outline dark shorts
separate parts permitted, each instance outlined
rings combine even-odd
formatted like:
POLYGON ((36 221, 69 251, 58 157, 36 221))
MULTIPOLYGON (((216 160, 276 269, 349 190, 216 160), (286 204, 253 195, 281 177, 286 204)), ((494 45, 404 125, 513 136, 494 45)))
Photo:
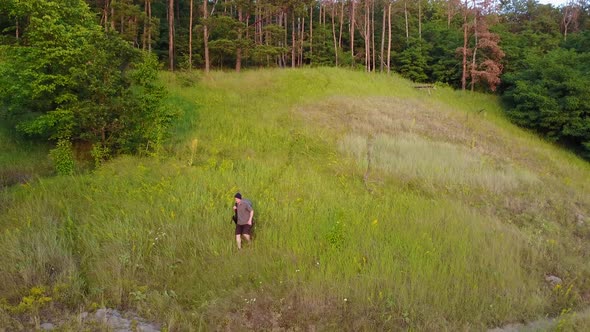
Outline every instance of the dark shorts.
POLYGON ((242 225, 236 224, 235 235, 241 235, 239 234, 246 235, 250 235, 251 233, 251 231, 252 225, 242 225))

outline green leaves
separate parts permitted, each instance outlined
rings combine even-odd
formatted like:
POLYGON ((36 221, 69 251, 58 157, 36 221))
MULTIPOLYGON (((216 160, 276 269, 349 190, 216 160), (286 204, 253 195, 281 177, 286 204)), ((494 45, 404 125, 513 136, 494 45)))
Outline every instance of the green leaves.
POLYGON ((22 42, 18 45, 4 46, 1 51, 5 60, 0 62, 0 99, 4 107, 0 110, 8 116, 20 131, 29 135, 52 140, 81 140, 92 144, 99 143, 101 151, 122 152, 136 152, 154 136, 161 137, 171 119, 169 115, 160 116, 160 100, 164 96, 163 89, 156 84, 158 63, 156 59, 134 48, 115 33, 106 33, 98 26, 84 1, 80 0, 69 0, 60 2, 35 0, 26 3, 11 1, 12 12, 26 18, 28 25, 24 27, 22 42))
POLYGON ((412 40, 411 45, 399 54, 398 61, 400 64, 400 73, 405 77, 416 82, 424 82, 428 81, 428 76, 426 73, 428 67, 428 63, 430 59, 428 52, 431 46, 423 41, 416 40, 412 40))
POLYGON ((528 69, 506 76, 507 84, 504 100, 509 107, 507 112, 517 124, 536 130, 551 140, 571 145, 580 150, 584 156, 590 157, 590 150, 585 142, 590 141, 590 101, 586 98, 590 93, 589 63, 590 57, 588 53, 580 53, 558 49, 543 56, 532 55, 527 57, 528 69))
POLYGON ((59 175, 69 175, 73 174, 75 166, 74 156, 72 149, 72 145, 70 141, 65 139, 60 139, 57 144, 56 148, 52 149, 50 152, 50 156, 53 161, 56 170, 59 175))
POLYGON ((23 121, 17 125, 17 129, 29 135, 48 136, 52 139, 62 139, 71 137, 75 122, 74 113, 72 110, 59 108, 41 115, 29 121, 23 121))

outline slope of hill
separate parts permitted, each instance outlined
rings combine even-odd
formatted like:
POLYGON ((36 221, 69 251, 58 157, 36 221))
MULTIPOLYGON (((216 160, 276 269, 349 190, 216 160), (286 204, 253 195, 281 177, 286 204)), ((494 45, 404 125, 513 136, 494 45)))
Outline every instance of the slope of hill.
MULTIPOLYGON (((171 94, 167 104, 182 115, 166 150, 151 158, 121 157, 86 175, 44 178, 0 191, 0 251, 0 322, 7 326, 26 326, 28 319, 104 307, 134 310, 170 330, 207 329, 430 330, 482 329, 553 315, 562 326, 577 326, 588 321, 571 313, 590 302, 590 249, 586 244, 590 236, 590 166, 569 153, 560 150, 509 124, 493 97, 438 88, 429 92, 412 88, 412 84, 399 78, 335 69, 323 69, 249 71, 241 74, 216 72, 204 78, 196 74, 162 74, 171 94), (233 193, 238 191, 254 201, 257 224, 254 244, 237 253, 230 218, 233 193), (563 279, 558 285, 545 282, 548 275, 563 279)), ((63 323, 75 326, 75 318, 63 323)))

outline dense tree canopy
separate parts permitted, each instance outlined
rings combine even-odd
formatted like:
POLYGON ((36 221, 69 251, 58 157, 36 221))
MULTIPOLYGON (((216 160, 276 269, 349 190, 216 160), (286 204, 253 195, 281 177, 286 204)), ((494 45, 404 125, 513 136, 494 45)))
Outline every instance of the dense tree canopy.
POLYGON ((508 104, 508 114, 520 125, 534 129, 540 132, 550 139, 580 147, 585 157, 590 157, 590 103, 586 100, 590 94, 590 53, 578 53, 573 50, 556 49, 542 56, 533 54, 527 57, 528 68, 524 70, 506 76, 507 89, 503 97, 508 104))
POLYGON ((0 49, 2 57, 0 64, 0 95, 2 99, 2 115, 23 133, 48 139, 90 143, 103 152, 103 156, 113 153, 136 151, 153 139, 155 129, 164 116, 159 106, 163 91, 156 86, 157 59, 133 47, 115 32, 105 32, 97 23, 86 3, 81 0, 54 2, 40 0, 23 2, 15 1, 8 2, 8 16, 22 22, 18 37, 0 49))

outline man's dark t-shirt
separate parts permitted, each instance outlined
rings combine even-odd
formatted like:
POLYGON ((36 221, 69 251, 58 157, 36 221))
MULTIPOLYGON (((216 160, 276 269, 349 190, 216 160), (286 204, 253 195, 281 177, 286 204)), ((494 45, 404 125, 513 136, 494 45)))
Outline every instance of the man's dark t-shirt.
POLYGON ((250 217, 250 214, 253 209, 252 207, 252 203, 248 200, 246 199, 242 199, 240 203, 238 204, 237 209, 238 219, 237 224, 240 225, 245 225, 247 224, 250 217))

